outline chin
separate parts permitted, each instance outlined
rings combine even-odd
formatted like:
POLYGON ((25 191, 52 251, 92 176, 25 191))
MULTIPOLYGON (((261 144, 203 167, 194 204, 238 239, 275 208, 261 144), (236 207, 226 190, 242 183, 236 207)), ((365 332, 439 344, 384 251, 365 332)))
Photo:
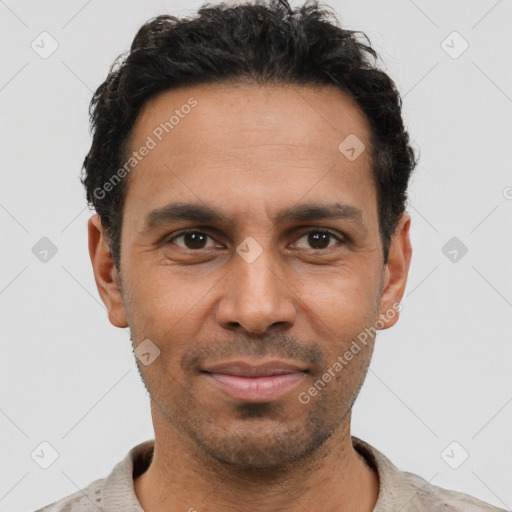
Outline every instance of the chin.
POLYGON ((277 468, 304 458, 325 443, 331 434, 333 429, 313 429, 309 431, 304 427, 288 426, 284 423, 261 420, 241 427, 238 425, 229 432, 229 428, 207 433, 203 431, 200 433, 196 432, 192 437, 198 446, 208 455, 224 464, 248 468, 277 468))

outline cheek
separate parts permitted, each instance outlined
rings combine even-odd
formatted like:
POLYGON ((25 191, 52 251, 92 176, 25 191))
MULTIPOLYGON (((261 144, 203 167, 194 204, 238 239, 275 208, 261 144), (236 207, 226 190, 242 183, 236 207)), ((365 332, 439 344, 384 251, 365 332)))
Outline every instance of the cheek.
POLYGON ((305 295, 305 302, 310 320, 313 324, 320 323, 330 329, 332 334, 338 336, 344 333, 349 333, 365 327, 372 322, 378 312, 376 308, 376 296, 377 292, 376 285, 371 283, 369 278, 364 282, 359 279, 338 277, 315 282, 315 286, 305 295))
POLYGON ((193 315, 209 287, 205 281, 190 282, 190 279, 184 279, 172 267, 155 267, 146 272, 142 272, 136 276, 134 284, 131 288, 131 297, 134 307, 135 314, 144 324, 157 326, 165 323, 169 329, 176 323, 188 316, 193 315))
POLYGON ((176 269, 157 267, 152 269, 151 273, 141 273, 131 287, 131 297, 133 312, 130 322, 130 326, 135 346, 147 338, 157 345, 160 351, 160 355, 154 364, 153 373, 172 372, 175 379, 182 380, 179 369, 179 363, 184 354, 194 346, 194 340, 197 340, 207 318, 209 304, 208 297, 214 283, 204 279, 192 280, 179 275, 176 269))

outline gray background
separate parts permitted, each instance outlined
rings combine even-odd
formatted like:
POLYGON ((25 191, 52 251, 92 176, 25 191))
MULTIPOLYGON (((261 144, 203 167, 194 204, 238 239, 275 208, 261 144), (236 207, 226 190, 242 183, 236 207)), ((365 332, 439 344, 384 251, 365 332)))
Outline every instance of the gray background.
MULTIPOLYGON (((330 2, 347 28, 366 31, 404 97, 404 116, 421 160, 410 187, 413 257, 400 321, 394 328, 380 333, 370 371, 354 410, 353 434, 373 444, 401 468, 417 474, 436 485, 462 491, 501 507, 511 509, 512 411, 512 328, 512 176, 510 159, 512 98, 511 33, 512 1, 334 1, 330 2), (455 236, 469 251, 454 262, 445 244, 455 236), (459 464, 467 450, 469 458, 455 470, 449 466, 459 464), (460 56, 465 40, 470 47, 460 56)), ((78 174, 89 145, 87 106, 93 90, 102 82, 116 55, 127 50, 138 27, 150 17, 167 12, 177 15, 190 14, 201 2, 58 0, 44 2, 0 0, 0 70, 1 146, 0 228, 2 233, 0 276, 1 357, 0 362, 0 512, 30 511, 76 491, 97 478, 104 477, 134 444, 153 437, 148 398, 138 375, 130 348, 129 331, 111 326, 97 292, 88 253, 86 225, 89 214, 78 174), (48 469, 42 469, 30 455, 45 441, 51 444, 60 456, 48 469), (58 42, 58 49, 44 60, 30 45, 45 30, 58 42), (43 261, 38 242, 45 236, 58 248, 43 261)))

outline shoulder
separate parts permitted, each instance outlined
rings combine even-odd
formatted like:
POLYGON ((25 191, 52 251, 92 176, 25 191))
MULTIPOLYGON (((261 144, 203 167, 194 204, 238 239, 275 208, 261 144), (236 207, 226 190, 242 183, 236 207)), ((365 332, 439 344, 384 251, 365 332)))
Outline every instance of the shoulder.
POLYGON ((368 465, 378 473, 380 489, 374 512, 388 512, 392 510, 399 510, 404 512, 507 512, 502 508, 497 508, 470 495, 431 484, 420 476, 410 472, 401 470, 390 461, 384 454, 368 443, 352 435, 353 444, 356 449, 365 459, 368 465))
POLYGON ((103 512, 101 495, 101 491, 106 479, 105 478, 96 480, 83 489, 67 496, 55 502, 37 510, 36 512, 103 512))
POLYGON ((134 490, 134 483, 133 478, 145 471, 149 465, 155 440, 147 440, 130 449, 123 459, 116 464, 107 477, 97 479, 84 488, 34 512, 115 512, 143 512, 134 490))
POLYGON ((428 510, 434 512, 504 512, 505 509, 495 507, 472 496, 462 492, 448 489, 428 483, 426 480, 415 474, 409 472, 403 471, 398 479, 395 487, 400 495, 405 499, 410 500, 403 512, 412 512, 428 510))

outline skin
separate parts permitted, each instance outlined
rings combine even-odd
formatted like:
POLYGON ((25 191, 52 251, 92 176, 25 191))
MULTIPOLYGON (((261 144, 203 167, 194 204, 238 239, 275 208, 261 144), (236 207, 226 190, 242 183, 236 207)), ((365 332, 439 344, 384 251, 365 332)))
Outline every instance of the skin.
POLYGON ((193 96, 199 104, 131 171, 124 209, 120 274, 116 271, 99 216, 89 219, 89 248, 97 286, 113 326, 130 328, 134 348, 148 338, 160 349, 160 355, 147 367, 137 359, 138 369, 149 393, 155 433, 155 450, 151 467, 133 483, 138 498, 145 511, 190 510, 214 512, 246 510, 255 511, 372 511, 378 498, 379 478, 353 447, 350 436, 351 410, 370 364, 375 338, 371 336, 357 355, 306 404, 298 400, 350 347, 359 334, 373 325, 385 330, 396 323, 400 314, 393 308, 403 297, 412 251, 409 237, 410 217, 404 212, 391 243, 388 263, 384 265, 378 222, 375 186, 370 178, 370 127, 366 117, 346 94, 331 86, 314 87, 220 84, 166 91, 149 101, 139 115, 130 138, 132 151, 141 147, 154 129, 193 96), (267 360, 279 358, 301 365, 309 371, 293 389, 272 402, 250 404, 234 399, 209 382, 199 369, 233 359, 267 360), (144 220, 150 211, 176 201, 206 205, 226 215, 227 222, 172 221, 147 231, 144 220), (306 203, 347 203, 361 210, 361 218, 276 222, 274 217, 285 208, 306 203), (367 147, 355 161, 349 161, 337 147, 350 134, 355 134, 367 147), (247 236, 255 239, 263 252, 250 264, 235 251, 247 236), (307 234, 320 229, 332 230, 334 236, 318 243, 307 234), (207 235, 194 239, 178 236, 179 231, 189 227, 207 235))

